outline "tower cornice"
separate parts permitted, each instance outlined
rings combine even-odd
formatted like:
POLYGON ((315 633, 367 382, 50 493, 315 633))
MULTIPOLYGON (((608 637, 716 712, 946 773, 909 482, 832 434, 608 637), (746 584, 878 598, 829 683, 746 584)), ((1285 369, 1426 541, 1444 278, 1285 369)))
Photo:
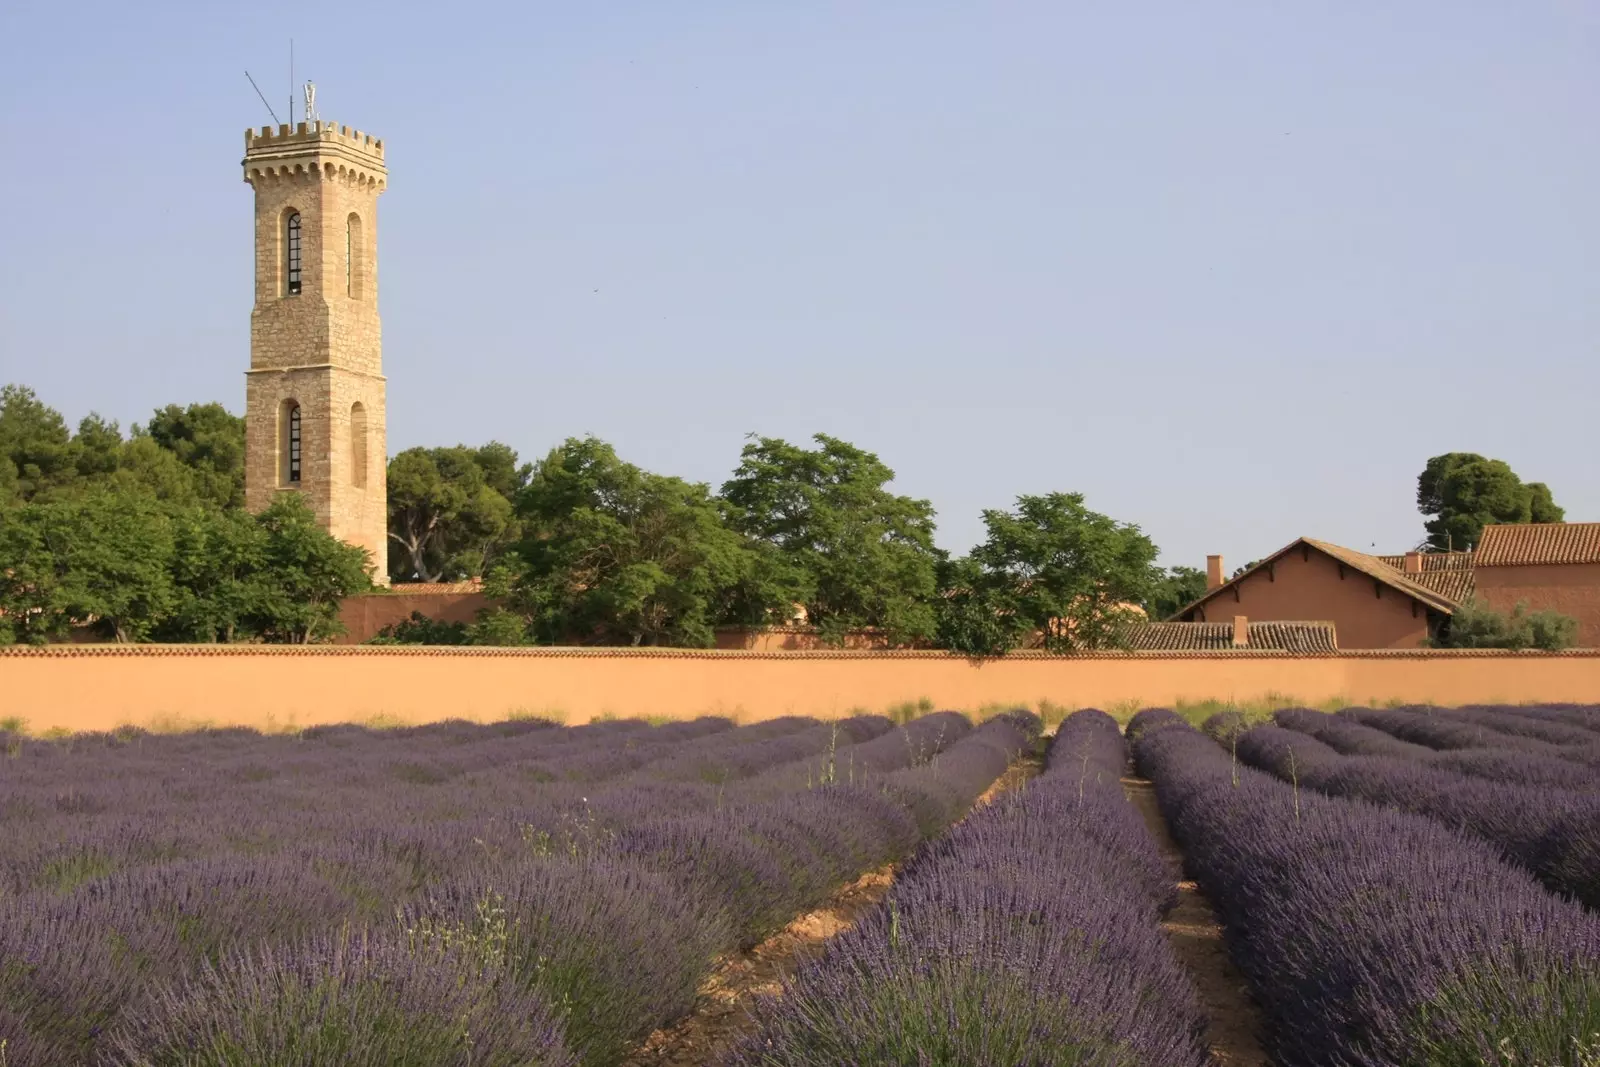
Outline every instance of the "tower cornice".
POLYGON ((302 122, 292 128, 286 124, 275 127, 252 128, 245 132, 244 180, 249 183, 265 180, 314 177, 324 180, 345 180, 372 184, 381 192, 386 186, 387 175, 383 141, 368 134, 329 122, 318 121, 310 123, 302 122))

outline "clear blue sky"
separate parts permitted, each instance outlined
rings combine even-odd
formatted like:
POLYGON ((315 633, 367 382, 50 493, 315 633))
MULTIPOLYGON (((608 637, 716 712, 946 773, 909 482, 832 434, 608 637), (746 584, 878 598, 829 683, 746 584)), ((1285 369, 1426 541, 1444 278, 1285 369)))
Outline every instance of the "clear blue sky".
POLYGON ((944 546, 962 552, 981 536, 980 510, 1051 489, 1084 491, 1093 507, 1146 528, 1174 564, 1219 551, 1240 564, 1302 534, 1397 552, 1420 536, 1414 476, 1432 453, 1480 450, 1551 486, 1572 519, 1600 519, 1600 5, 1593 0, 1325 0, 1321 2, 727 2, 270 4, 11 0, 0 13, 0 379, 26 382, 74 421, 92 409, 129 425, 164 403, 215 400, 242 411, 251 295, 251 193, 239 176, 243 129, 268 119, 242 72, 248 67, 284 114, 288 38, 295 37, 298 77, 317 81, 322 115, 385 138, 392 180, 379 208, 390 449, 499 438, 534 459, 568 435, 597 434, 642 466, 720 485, 749 431, 797 440, 823 430, 876 451, 897 471, 899 490, 933 500, 944 546))

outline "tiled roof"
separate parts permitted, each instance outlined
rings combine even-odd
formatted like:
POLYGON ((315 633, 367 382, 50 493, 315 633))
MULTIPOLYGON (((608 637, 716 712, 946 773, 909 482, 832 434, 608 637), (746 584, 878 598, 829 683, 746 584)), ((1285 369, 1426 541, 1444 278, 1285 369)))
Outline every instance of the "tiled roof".
POLYGON ((1600 563, 1600 523, 1585 523, 1513 524, 1491 525, 1485 527, 1476 552, 1476 566, 1498 566, 1600 563))
POLYGON ((482 592, 482 580, 475 578, 457 582, 432 582, 396 583, 390 586, 385 592, 392 594, 407 595, 460 594, 482 592))
POLYGON ((1309 538, 1302 538, 1304 542, 1345 564, 1393 587, 1436 609, 1452 614, 1459 604, 1422 584, 1388 564, 1378 557, 1330 543, 1309 538))
MULTIPOLYGON (((1210 590, 1199 599, 1181 608, 1172 618, 1179 619, 1255 573, 1271 567, 1275 562, 1300 545, 1305 545, 1324 553, 1344 565, 1367 575, 1443 614, 1453 614, 1460 605, 1459 601, 1430 584, 1417 581, 1423 575, 1409 576, 1379 557, 1311 538, 1299 538, 1258 562, 1215 589, 1210 590)), ((1436 583, 1442 587, 1448 587, 1460 580, 1453 578, 1436 583)))
MULTIPOLYGON (((1475 588, 1473 573, 1474 555, 1470 552, 1421 553, 1422 572, 1405 577, 1458 604, 1466 603, 1472 598, 1475 588)), ((1405 554, 1375 556, 1375 558, 1405 574, 1405 554)))
MULTIPOLYGON (((1162 622, 1133 627, 1128 631, 1129 649, 1133 651, 1225 651, 1234 649, 1233 638, 1234 628, 1232 622, 1162 622)), ((1249 643, 1246 647, 1251 651, 1275 650, 1299 654, 1327 654, 1337 651, 1334 623, 1330 622, 1250 622, 1248 628, 1249 643)))

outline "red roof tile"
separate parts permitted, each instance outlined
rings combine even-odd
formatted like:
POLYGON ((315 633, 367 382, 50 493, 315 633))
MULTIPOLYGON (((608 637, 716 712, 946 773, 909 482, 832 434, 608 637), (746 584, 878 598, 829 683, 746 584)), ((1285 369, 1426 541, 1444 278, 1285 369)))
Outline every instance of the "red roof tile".
POLYGON ((1499 566, 1600 563, 1600 523, 1498 524, 1485 527, 1476 552, 1476 566, 1499 566))
MULTIPOLYGON (((1132 651, 1233 651, 1233 624, 1229 622, 1163 622, 1131 627, 1128 631, 1128 648, 1132 651)), ((1246 648, 1251 651, 1274 650, 1298 654, 1329 654, 1337 651, 1334 623, 1315 621, 1311 622, 1251 622, 1247 625, 1249 642, 1246 648)))

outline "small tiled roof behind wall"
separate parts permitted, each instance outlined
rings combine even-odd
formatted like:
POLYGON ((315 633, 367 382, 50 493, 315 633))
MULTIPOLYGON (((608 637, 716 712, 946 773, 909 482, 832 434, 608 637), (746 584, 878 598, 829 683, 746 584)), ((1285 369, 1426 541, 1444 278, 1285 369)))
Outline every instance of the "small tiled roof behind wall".
MULTIPOLYGON (((1129 649, 1136 651, 1226 651, 1235 649, 1233 641, 1234 627, 1231 622, 1162 622, 1129 628, 1129 649)), ((1248 622, 1248 649, 1252 651, 1280 651, 1299 654, 1328 654, 1336 651, 1335 627, 1332 622, 1313 621, 1309 622, 1248 622)))
POLYGON ((1476 552, 1476 567, 1561 564, 1587 564, 1600 563, 1600 523, 1511 524, 1486 526, 1476 552))
MULTIPOLYGON (((1422 572, 1404 576, 1419 585, 1458 604, 1463 604, 1472 599, 1475 587, 1473 576, 1474 556, 1469 552, 1421 553, 1422 572)), ((1379 560, 1404 574, 1405 554, 1376 556, 1379 560)))

